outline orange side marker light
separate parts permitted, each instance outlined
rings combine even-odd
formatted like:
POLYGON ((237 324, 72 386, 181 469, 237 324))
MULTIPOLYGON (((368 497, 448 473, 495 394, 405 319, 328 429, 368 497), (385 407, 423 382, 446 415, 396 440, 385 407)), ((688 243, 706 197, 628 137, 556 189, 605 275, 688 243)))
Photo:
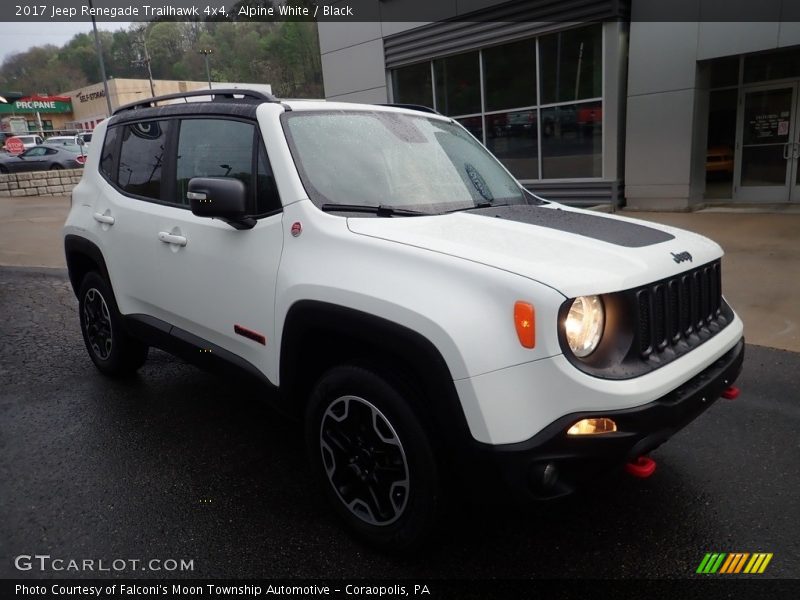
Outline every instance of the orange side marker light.
POLYGON ((526 348, 535 348, 535 311, 533 305, 529 303, 521 301, 517 301, 514 306, 514 318, 515 326, 519 341, 522 346, 526 348))

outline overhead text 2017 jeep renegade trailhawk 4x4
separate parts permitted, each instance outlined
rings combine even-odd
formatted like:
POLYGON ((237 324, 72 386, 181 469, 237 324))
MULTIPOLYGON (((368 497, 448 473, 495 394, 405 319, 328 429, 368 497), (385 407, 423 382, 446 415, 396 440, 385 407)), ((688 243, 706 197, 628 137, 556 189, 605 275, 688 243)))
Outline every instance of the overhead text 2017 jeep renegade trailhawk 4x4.
POLYGON ((142 365, 151 344, 210 366, 232 367, 279 388, 281 401, 305 420, 309 457, 335 509, 361 537, 382 546, 405 547, 425 537, 442 507, 442 490, 461 484, 535 499, 569 493, 588 474, 628 463, 654 449, 707 408, 739 376, 743 355, 742 323, 721 295, 721 247, 707 239, 681 230, 571 208, 542 200, 526 191, 487 150, 451 118, 407 107, 278 100, 256 92, 215 91, 213 100, 187 96, 182 103, 147 102, 123 108, 97 127, 83 178, 75 189, 63 235, 70 278, 79 301, 80 324, 89 356, 104 374, 127 375, 142 365))

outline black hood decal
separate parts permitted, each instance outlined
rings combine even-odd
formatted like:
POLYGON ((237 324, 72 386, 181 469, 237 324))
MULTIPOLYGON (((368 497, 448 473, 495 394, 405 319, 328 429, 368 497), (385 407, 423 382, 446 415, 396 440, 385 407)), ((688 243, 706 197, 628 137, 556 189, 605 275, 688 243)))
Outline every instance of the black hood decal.
POLYGON ((559 230, 626 247, 637 248, 653 245, 674 239, 673 235, 654 228, 591 214, 568 211, 556 208, 548 208, 536 206, 512 205, 471 210, 468 214, 499 218, 559 230))

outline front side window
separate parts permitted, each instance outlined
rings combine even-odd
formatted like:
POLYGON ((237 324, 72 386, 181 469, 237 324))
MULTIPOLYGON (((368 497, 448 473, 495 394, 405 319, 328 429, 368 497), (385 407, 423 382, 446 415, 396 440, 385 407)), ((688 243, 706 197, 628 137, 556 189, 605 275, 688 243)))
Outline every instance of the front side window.
POLYGON ((118 185, 124 192, 152 199, 161 199, 162 193, 163 164, 166 157, 168 131, 172 124, 167 121, 146 121, 123 126, 118 175, 118 185))
POLYGON ((196 177, 221 178, 234 178, 244 182, 249 198, 252 193, 253 151, 255 128, 253 124, 237 121, 218 119, 187 119, 181 122, 176 166, 177 174, 177 197, 174 202, 189 206, 186 196, 189 180, 196 177))
POLYGON ((282 117, 293 157, 311 199, 319 206, 326 204, 352 204, 410 209, 428 213, 436 213, 472 207, 481 204, 526 204, 525 193, 518 184, 477 141, 459 126, 439 119, 381 112, 314 112, 285 113, 282 117))

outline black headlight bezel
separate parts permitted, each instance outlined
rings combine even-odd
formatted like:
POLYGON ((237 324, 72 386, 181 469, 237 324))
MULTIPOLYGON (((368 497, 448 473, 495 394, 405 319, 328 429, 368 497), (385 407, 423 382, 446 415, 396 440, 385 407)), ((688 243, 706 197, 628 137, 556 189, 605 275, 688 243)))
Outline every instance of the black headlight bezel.
POLYGON ((563 354, 576 368, 588 374, 602 379, 623 380, 643 375, 669 363, 692 350, 718 333, 732 321, 734 313, 721 296, 721 261, 716 260, 683 273, 632 289, 599 295, 604 305, 605 321, 603 333, 596 349, 581 359, 572 352, 566 337, 565 322, 574 298, 567 299, 561 306, 558 313, 558 339, 563 354), (676 309, 686 308, 690 314, 688 327, 676 327, 679 331, 661 343, 649 344, 644 338, 653 332, 643 330, 650 315, 643 315, 644 311, 652 311, 660 299, 673 298, 667 294, 674 294, 674 301, 680 304, 676 309))

